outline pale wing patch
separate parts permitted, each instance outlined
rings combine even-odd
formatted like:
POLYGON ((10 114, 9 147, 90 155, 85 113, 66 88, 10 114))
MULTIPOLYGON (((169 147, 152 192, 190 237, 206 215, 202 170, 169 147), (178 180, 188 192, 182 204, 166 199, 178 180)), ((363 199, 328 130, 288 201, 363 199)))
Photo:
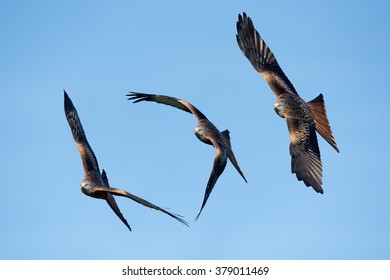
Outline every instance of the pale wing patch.
POLYGON ((295 93, 286 82, 282 79, 277 74, 267 70, 268 71, 265 70, 260 72, 261 75, 265 80, 268 84, 275 95, 278 96, 284 93, 288 93, 295 94, 295 93))
POLYGON ((91 171, 95 171, 99 172, 99 169, 98 164, 94 155, 91 149, 87 147, 86 147, 84 143, 76 142, 75 141, 76 145, 77 149, 78 149, 82 160, 84 171, 84 173, 87 173, 91 171))
POLYGON ((302 140, 302 132, 298 130, 294 129, 288 129, 289 133, 290 143, 295 143, 293 144, 300 143, 302 140))

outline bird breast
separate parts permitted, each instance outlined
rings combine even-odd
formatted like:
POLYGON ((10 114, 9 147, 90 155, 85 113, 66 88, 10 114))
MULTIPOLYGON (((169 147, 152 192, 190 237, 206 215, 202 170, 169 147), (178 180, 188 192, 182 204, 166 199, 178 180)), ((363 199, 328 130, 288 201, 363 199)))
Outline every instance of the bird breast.
POLYGON ((96 192, 96 190, 95 186, 105 186, 105 185, 100 174, 99 173, 95 171, 90 171, 92 172, 87 173, 84 180, 80 183, 81 190, 85 195, 96 198, 105 198, 105 194, 101 192, 96 192))
POLYGON ((205 127, 201 126, 197 126, 196 128, 195 126, 194 132, 197 138, 201 141, 207 144, 208 144, 212 145, 211 141, 208 139, 207 134, 207 129, 205 127))

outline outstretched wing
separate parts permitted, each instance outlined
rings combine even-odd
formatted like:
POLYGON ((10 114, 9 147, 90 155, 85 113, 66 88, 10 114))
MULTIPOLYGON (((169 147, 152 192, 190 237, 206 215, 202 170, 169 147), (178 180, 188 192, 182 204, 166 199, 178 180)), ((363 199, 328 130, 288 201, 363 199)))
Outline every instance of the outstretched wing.
POLYGON ((207 119, 205 115, 199 111, 196 107, 189 103, 189 102, 172 97, 163 95, 150 94, 134 92, 129 92, 131 93, 126 95, 129 96, 128 100, 134 100, 133 104, 134 103, 137 103, 143 101, 151 101, 163 104, 172 106, 187 112, 190 113, 194 114, 198 121, 202 119, 207 119))
POLYGON ((322 184, 322 165, 314 123, 311 123, 299 118, 286 118, 290 139, 290 154, 292 158, 291 167, 291 171, 296 174, 297 179, 304 182, 306 186, 312 186, 314 190, 320 193, 323 193, 322 184))
POLYGON ((128 192, 124 190, 113 188, 109 188, 97 186, 95 188, 96 193, 97 192, 108 192, 109 194, 116 195, 129 198, 136 202, 145 206, 162 212, 168 215, 177 220, 181 223, 187 226, 189 226, 187 222, 183 219, 182 219, 180 215, 174 214, 167 211, 147 201, 128 192))
POLYGON ((250 17, 249 17, 244 13, 239 15, 237 25, 237 33, 236 38, 240 48, 243 53, 251 63, 255 69, 259 72, 269 85, 276 96, 283 93, 297 94, 296 90, 279 65, 274 55, 259 34, 255 28, 250 17))
POLYGON ((64 89, 64 104, 65 114, 71 130, 75 142, 80 154, 82 161, 84 169, 84 173, 87 173, 91 171, 97 171, 99 174, 99 168, 97 160, 95 155, 88 142, 84 131, 78 115, 77 111, 68 95, 64 89))
POLYGON ((208 181, 206 188, 203 202, 200 210, 198 214, 195 219, 196 220, 198 219, 202 211, 205 206, 210 195, 219 177, 223 172, 226 166, 227 160, 227 153, 225 149, 213 138, 210 138, 215 149, 214 161, 213 168, 208 181))

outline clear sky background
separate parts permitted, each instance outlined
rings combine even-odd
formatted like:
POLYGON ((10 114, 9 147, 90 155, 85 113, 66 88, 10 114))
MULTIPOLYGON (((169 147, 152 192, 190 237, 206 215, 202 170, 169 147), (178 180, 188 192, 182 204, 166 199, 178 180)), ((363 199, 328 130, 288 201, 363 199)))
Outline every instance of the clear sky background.
POLYGON ((390 259, 390 253, 389 110, 390 17, 387 1, 239 1, 0 1, 0 111, 1 127, 0 148, 1 198, 0 207, 0 259, 390 259), (286 123, 273 110, 274 94, 241 52, 235 40, 237 15, 246 11, 302 98, 308 101, 323 92, 331 125, 341 153, 337 153, 321 137, 319 143, 322 155, 324 196, 300 183, 290 171, 289 141, 286 123), (102 167, 106 170, 112 187, 122 188, 185 217, 192 227, 187 228, 164 214, 144 207, 126 198, 117 198, 117 203, 133 229, 130 233, 104 201, 90 198, 81 193, 79 185, 83 178, 82 164, 64 114, 63 89, 67 91, 78 111, 89 141, 102 167), (218 182, 199 220, 193 221, 200 207, 213 162, 214 149, 198 140, 193 133, 196 122, 194 116, 169 106, 152 103, 131 104, 124 95, 130 90, 170 95, 189 101, 202 111, 220 130, 229 129, 236 158, 248 181, 247 185, 229 162, 218 182))

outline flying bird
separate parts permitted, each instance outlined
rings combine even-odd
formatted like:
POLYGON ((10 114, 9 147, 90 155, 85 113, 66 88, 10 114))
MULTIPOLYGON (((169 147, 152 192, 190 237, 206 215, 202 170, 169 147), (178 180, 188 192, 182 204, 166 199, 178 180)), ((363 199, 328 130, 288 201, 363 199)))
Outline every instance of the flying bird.
POLYGON ((215 149, 214 162, 212 170, 207 185, 201 209, 195 219, 198 219, 219 177, 223 172, 227 163, 228 158, 243 179, 247 182, 246 178, 241 170, 233 153, 230 140, 230 132, 227 130, 220 132, 213 123, 208 120, 207 117, 194 106, 187 101, 167 96, 161 95, 130 92, 128 100, 134 100, 133 104, 143 101, 151 101, 172 106, 187 112, 193 114, 197 120, 197 125, 194 129, 194 133, 199 140, 209 145, 213 145, 215 149))
POLYGON ((71 130, 75 142, 81 156, 84 172, 84 178, 81 184, 81 191, 88 196, 100 199, 104 199, 119 218, 131 232, 131 228, 121 212, 114 198, 114 195, 130 198, 132 200, 145 206, 162 212, 168 215, 182 223, 188 226, 188 223, 179 216, 171 213, 151 203, 124 190, 113 188, 110 187, 105 170, 103 169, 101 175, 97 159, 93 151, 88 142, 77 112, 71 100, 64 89, 64 104, 65 114, 71 130))
POLYGON ((255 28, 250 17, 244 13, 238 16, 236 39, 241 50, 256 70, 266 81, 275 95, 278 101, 274 104, 274 109, 279 116, 286 119, 290 139, 291 171, 296 174, 297 179, 304 182, 307 187, 312 186, 316 192, 323 193, 322 182, 322 165, 316 133, 316 130, 338 153, 339 151, 328 120, 324 101, 322 93, 310 102, 306 102, 300 97, 292 84, 279 65, 274 55, 259 34, 255 28))

